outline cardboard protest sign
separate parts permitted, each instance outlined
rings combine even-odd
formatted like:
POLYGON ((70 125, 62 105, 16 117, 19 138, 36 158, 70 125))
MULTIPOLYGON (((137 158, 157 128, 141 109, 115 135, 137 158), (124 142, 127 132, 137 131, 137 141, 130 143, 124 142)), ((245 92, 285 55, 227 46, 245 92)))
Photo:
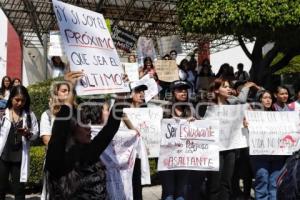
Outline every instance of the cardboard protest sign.
POLYGON ((220 145, 220 150, 226 150, 242 148, 248 147, 248 135, 243 130, 243 124, 244 114, 248 107, 248 104, 240 104, 238 105, 220 105, 208 106, 205 114, 204 119, 214 119, 220 121, 220 139, 219 137, 220 145))
POLYGON ((167 54, 170 54, 170 51, 175 50, 177 53, 178 54, 182 53, 182 49, 180 37, 177 35, 171 35, 173 36, 168 36, 162 37, 158 39, 157 38, 157 42, 159 50, 160 55, 163 56, 167 54))
POLYGON ((105 22, 104 18, 101 14, 61 2, 62 1, 53 0, 53 6, 60 30, 65 52, 69 60, 71 71, 83 71, 85 75, 80 81, 76 88, 78 95, 85 95, 111 93, 128 92, 129 90, 128 84, 124 83, 123 78, 124 71, 123 71, 120 60, 105 22))
POLYGON ((125 70, 125 72, 128 76, 129 81, 135 81, 139 80, 139 68, 137 63, 123 63, 125 70))
POLYGON ((145 144, 148 153, 148 157, 158 157, 159 155, 160 142, 161 126, 161 121, 163 114, 162 108, 157 106, 158 107, 146 108, 130 108, 124 109, 124 113, 128 114, 127 115, 127 116, 134 126, 134 127, 138 129, 145 144))
POLYGON ((60 32, 58 31, 50 31, 50 39, 48 52, 48 56, 62 56, 64 55, 63 46, 61 39, 60 32))
POLYGON ((113 30, 112 39, 114 40, 116 47, 121 49, 127 52, 128 53, 130 53, 131 50, 134 46, 138 38, 137 36, 129 31, 126 30, 116 25, 114 25, 112 32, 113 30))
POLYGON ((158 76, 160 80, 168 82, 172 82, 176 80, 179 80, 178 67, 175 60, 157 60, 155 63, 155 69, 158 76))
POLYGON ((160 153, 158 163, 158 171, 171 170, 191 170, 214 171, 219 171, 219 148, 218 144, 219 132, 219 122, 215 120, 197 120, 192 122, 188 122, 185 120, 176 121, 175 119, 163 119, 162 122, 161 142, 160 153))
POLYGON ((143 66, 144 64, 143 62, 146 57, 150 57, 151 58, 153 62, 157 59, 157 57, 153 41, 151 38, 141 37, 139 37, 137 44, 137 52, 138 62, 139 66, 143 66))
POLYGON ((290 155, 294 152, 300 149, 300 124, 299 126, 300 118, 298 112, 277 112, 255 111, 246 111, 246 117, 248 124, 249 133, 249 137, 250 155, 290 155))

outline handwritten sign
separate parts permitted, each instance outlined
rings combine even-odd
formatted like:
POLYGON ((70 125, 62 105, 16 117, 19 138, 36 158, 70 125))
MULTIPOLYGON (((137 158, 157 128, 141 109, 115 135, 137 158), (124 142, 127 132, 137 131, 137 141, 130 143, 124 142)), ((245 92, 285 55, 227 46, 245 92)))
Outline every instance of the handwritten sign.
POLYGON ((158 60, 155 62, 155 66, 156 72, 160 80, 168 82, 173 82, 171 81, 179 80, 178 68, 175 60, 158 60))
POLYGON ((109 199, 133 199, 132 186, 132 176, 136 155, 136 148, 138 144, 138 139, 136 135, 135 131, 129 130, 123 130, 119 129, 119 130, 114 137, 110 144, 106 149, 101 155, 101 161, 105 164, 106 168, 106 176, 107 188, 109 199))
POLYGON ((128 84, 124 83, 123 78, 123 71, 120 60, 112 40, 104 19, 103 15, 86 9, 81 8, 61 2, 62 1, 53 0, 53 6, 60 30, 61 35, 64 46, 65 52, 70 62, 71 71, 83 71, 85 75, 80 81, 76 88, 78 95, 85 95, 109 93, 128 92, 129 90, 128 84))
POLYGON ((124 109, 124 113, 126 113, 129 119, 132 123, 139 131, 144 142, 148 153, 148 157, 158 157, 159 155, 160 142, 161 124, 160 124, 163 114, 162 108, 157 106, 158 107, 146 108, 130 108, 124 109))
POLYGON ((167 36, 159 38, 157 41, 158 46, 159 50, 161 56, 163 56, 170 53, 170 51, 175 50, 178 54, 182 53, 182 48, 180 40, 180 37, 177 35, 173 35, 171 36, 167 36))
POLYGON ((163 119, 162 122, 161 143, 159 160, 158 161, 158 171, 171 170, 180 170, 184 169, 193 170, 214 171, 218 171, 219 167, 219 149, 218 145, 219 131, 219 122, 214 120, 199 120, 192 122, 188 122, 185 120, 176 121, 175 119, 163 119))
POLYGON ((207 110, 205 114, 204 119, 214 119, 220 121, 220 146, 221 150, 227 150, 248 147, 248 135, 243 130, 243 120, 245 111, 248 107, 248 104, 242 104, 238 105, 222 105, 208 106, 207 110))
POLYGON ((48 52, 48 56, 62 56, 64 55, 62 41, 61 42, 60 32, 58 31, 50 31, 50 39, 48 52))
POLYGON ((129 81, 135 81, 139 80, 139 68, 137 63, 123 63, 123 64, 125 68, 125 73, 128 75, 129 81))
POLYGON ((129 31, 126 30, 116 25, 113 27, 113 31, 112 38, 114 40, 116 47, 121 49, 127 52, 128 53, 130 53, 131 50, 134 46, 138 38, 138 37, 129 31))
POLYGON ((250 155, 291 155, 295 151, 300 150, 300 128, 299 124, 300 120, 298 112, 277 112, 255 111, 246 111, 246 118, 248 122, 249 135, 250 155))

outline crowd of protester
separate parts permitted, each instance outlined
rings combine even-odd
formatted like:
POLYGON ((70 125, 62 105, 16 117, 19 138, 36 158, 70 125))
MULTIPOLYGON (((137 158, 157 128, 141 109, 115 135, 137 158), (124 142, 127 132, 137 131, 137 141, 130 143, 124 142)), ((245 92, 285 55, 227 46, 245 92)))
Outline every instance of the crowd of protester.
MULTIPOLYGON (((49 109, 42 113, 39 130, 37 120, 30 108, 31 104, 27 89, 21 85, 21 79, 12 79, 7 76, 3 77, 0 92, 0 108, 2 112, 0 124, 0 200, 4 200, 10 178, 12 183, 12 192, 18 200, 25 199, 25 183, 28 179, 29 147, 30 142, 40 136, 47 149, 44 167, 44 184, 42 194, 42 199, 68 200, 73 199, 104 199, 108 198, 105 180, 105 167, 99 158, 111 141, 118 130, 121 122, 128 128, 136 131, 139 136, 138 131, 122 111, 122 106, 115 104, 109 109, 109 104, 105 104, 97 111, 93 113, 86 106, 78 110, 75 99, 74 84, 83 76, 82 72, 64 72, 66 81, 53 85, 49 99, 49 109), (100 123, 105 126, 92 140, 90 122, 100 123), (71 114, 71 118, 64 119, 71 114)), ((159 94, 161 99, 171 101, 171 105, 180 102, 180 106, 175 106, 172 113, 164 113, 164 118, 185 119, 189 121, 202 120, 198 116, 204 117, 205 107, 196 113, 192 113, 191 107, 196 105, 197 101, 205 101, 219 105, 229 105, 244 104, 250 101, 259 102, 264 111, 300 111, 300 87, 295 89, 295 96, 292 102, 288 87, 278 86, 275 91, 269 91, 251 81, 249 75, 243 68, 243 64, 237 64, 238 71, 234 73, 233 67, 226 63, 221 66, 219 71, 215 75, 207 58, 198 66, 193 54, 190 59, 183 59, 178 66, 179 80, 170 83, 160 81, 151 58, 146 57, 139 71, 140 78, 148 74, 155 80, 157 84, 161 84, 164 93, 169 92, 172 98, 167 99, 165 94, 159 94), (191 103, 191 97, 205 91, 205 95, 195 99, 191 103), (250 90, 254 94, 249 98, 250 90), (203 82, 204 77, 210 78, 203 82)), ((220 151, 220 168, 218 172, 205 172, 186 170, 170 170, 158 172, 162 187, 162 200, 214 200, 251 199, 251 188, 253 188, 256 200, 276 200, 276 180, 288 156, 274 156, 270 155, 250 156, 248 147, 247 148, 220 151), (241 190, 240 180, 244 182, 241 190)), ((120 102, 126 100, 132 108, 148 107, 144 100, 144 92, 148 89, 146 85, 136 85, 131 87, 131 92, 129 100, 120 93, 116 99, 120 102)), ((133 200, 142 200, 141 173, 141 162, 138 156, 134 167, 132 180, 133 188, 133 200)), ((170 54, 163 56, 165 60, 176 59, 177 52, 171 50, 170 54)), ((132 54, 128 59, 131 62, 137 62, 132 54)), ((60 61, 55 57, 53 62, 57 62, 59 67, 60 61)), ((243 125, 247 129, 247 120, 243 125)), ((63 71, 61 66, 59 73, 63 71)))

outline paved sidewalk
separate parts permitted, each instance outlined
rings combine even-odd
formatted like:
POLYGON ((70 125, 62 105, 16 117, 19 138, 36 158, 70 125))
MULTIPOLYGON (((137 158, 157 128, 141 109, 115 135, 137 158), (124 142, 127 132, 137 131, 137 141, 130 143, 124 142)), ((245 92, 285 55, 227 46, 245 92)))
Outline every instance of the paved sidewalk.
MULTIPOLYGON (((160 200, 161 196, 161 187, 160 185, 156 185, 156 186, 143 187, 143 200, 160 200)), ((30 195, 26 195, 26 200, 40 200, 40 194, 32 194, 30 195)), ((14 197, 11 195, 7 195, 6 200, 14 200, 14 197)))

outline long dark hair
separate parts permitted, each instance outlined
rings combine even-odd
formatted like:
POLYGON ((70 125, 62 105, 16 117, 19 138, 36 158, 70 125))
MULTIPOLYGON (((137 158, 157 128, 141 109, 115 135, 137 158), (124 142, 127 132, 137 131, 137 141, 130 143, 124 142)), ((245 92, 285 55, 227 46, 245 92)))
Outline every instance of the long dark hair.
POLYGON ((5 93, 5 91, 6 89, 10 90, 12 86, 12 82, 10 77, 8 76, 4 76, 2 79, 0 91, 0 92, 3 96, 5 93), (5 87, 4 82, 4 80, 7 78, 10 82, 10 86, 9 84, 8 88, 5 87))
POLYGON ((9 98, 7 102, 6 108, 11 109, 12 107, 12 100, 15 96, 20 95, 22 95, 25 100, 24 106, 20 109, 21 113, 24 111, 27 115, 27 119, 26 124, 27 122, 27 126, 30 130, 32 124, 31 124, 30 107, 30 97, 27 90, 24 86, 20 85, 12 88, 9 98))
POLYGON ((53 66, 62 70, 64 70, 66 68, 65 64, 61 59, 60 56, 53 56, 51 59, 53 66), (57 57, 61 60, 59 62, 57 62, 55 61, 55 57, 56 59, 57 57))
POLYGON ((147 67, 145 63, 148 61, 152 62, 151 63, 151 69, 154 69, 153 61, 152 61, 151 57, 145 57, 144 62, 143 70, 144 72, 147 68, 147 67))

